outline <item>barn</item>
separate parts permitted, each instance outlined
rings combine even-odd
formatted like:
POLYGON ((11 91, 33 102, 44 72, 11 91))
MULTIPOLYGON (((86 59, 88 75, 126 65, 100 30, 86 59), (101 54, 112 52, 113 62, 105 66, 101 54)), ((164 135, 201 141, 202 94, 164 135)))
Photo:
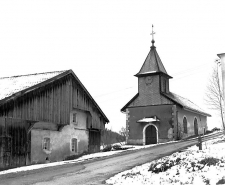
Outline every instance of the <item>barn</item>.
POLYGON ((33 74, 0 78, 0 165, 0 169, 4 169, 13 167, 39 163, 43 163, 47 161, 60 161, 71 155, 77 155, 86 152, 92 153, 100 151, 101 132, 105 127, 109 120, 84 86, 72 70, 59 71, 33 74))
POLYGON ((153 37, 151 48, 139 72, 135 75, 138 79, 138 93, 120 110, 126 114, 126 140, 128 144, 134 144, 143 145, 154 144, 189 137, 189 136, 203 134, 207 129, 207 117, 210 115, 188 99, 171 92, 169 86, 169 81, 172 77, 167 72, 156 50, 154 38, 153 37))

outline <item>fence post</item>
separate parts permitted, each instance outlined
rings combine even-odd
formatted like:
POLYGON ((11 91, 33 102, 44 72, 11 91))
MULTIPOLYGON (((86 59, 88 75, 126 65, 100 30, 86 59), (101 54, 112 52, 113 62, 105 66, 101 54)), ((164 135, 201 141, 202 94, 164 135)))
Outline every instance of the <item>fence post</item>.
POLYGON ((199 150, 202 150, 202 139, 200 135, 198 137, 198 142, 199 150))

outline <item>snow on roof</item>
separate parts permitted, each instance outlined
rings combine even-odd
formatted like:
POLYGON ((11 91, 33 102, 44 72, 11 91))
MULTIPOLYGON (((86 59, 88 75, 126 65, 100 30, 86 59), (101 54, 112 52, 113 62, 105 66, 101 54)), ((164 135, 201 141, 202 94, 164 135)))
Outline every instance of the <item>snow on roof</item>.
POLYGON ((0 78, 0 100, 1 100, 21 91, 38 84, 54 77, 64 72, 65 72, 65 70, 63 71, 56 71, 52 72, 40 73, 26 75, 14 76, 10 77, 6 77, 0 78))
POLYGON ((161 121, 155 117, 153 118, 144 118, 140 120, 136 121, 139 122, 146 122, 144 123, 148 122, 146 123, 156 121, 161 121))
POLYGON ((142 74, 147 74, 156 73, 156 71, 146 71, 148 72, 139 73, 142 74))
POLYGON ((196 112, 201 113, 208 116, 211 116, 202 109, 191 101, 176 94, 171 92, 167 93, 164 93, 162 94, 169 98, 181 105, 185 108, 190 109, 188 110, 192 110, 196 112))

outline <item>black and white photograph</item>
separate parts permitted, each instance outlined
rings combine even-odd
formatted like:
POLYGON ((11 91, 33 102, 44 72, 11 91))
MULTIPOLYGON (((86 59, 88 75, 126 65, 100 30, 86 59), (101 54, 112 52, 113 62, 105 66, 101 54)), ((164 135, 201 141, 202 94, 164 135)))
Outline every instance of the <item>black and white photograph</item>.
POLYGON ((187 1, 173 0, 0 0, 0 185, 166 185, 216 185, 225 184, 225 15, 225 0, 191 0, 187 1))

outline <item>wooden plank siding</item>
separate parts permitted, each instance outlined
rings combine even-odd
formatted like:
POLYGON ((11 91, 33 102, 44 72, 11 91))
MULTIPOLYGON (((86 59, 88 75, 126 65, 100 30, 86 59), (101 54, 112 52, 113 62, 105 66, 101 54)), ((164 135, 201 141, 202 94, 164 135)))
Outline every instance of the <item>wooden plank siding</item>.
POLYGON ((31 126, 33 123, 32 121, 28 121, 24 120, 9 118, 1 118, 0 116, 0 171, 4 169, 6 169, 14 167, 23 166, 30 163, 31 147, 30 148, 31 135, 29 131, 28 131, 31 126))
POLYGON ((0 105, 0 116, 16 118, 27 120, 51 122, 55 123, 59 125, 65 125, 70 124, 70 112, 74 109, 79 109, 89 111, 92 117, 92 123, 91 121, 92 128, 100 129, 104 128, 106 121, 94 103, 90 98, 86 92, 79 83, 74 77, 73 75, 69 74, 49 83, 43 86, 38 87, 35 89, 25 93, 23 95, 13 98, 5 103, 0 105))

